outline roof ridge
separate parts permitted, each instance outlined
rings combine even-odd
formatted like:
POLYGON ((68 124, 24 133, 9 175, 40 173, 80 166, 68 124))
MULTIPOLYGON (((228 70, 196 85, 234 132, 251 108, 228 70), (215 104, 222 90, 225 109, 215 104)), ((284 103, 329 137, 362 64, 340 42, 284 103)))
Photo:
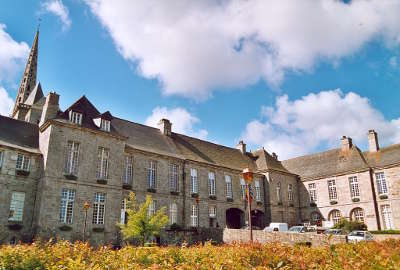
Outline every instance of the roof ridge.
POLYGON ((318 152, 313 153, 304 155, 291 158, 284 160, 280 161, 282 162, 284 162, 288 161, 302 158, 307 157, 315 156, 323 154, 329 152, 331 152, 336 151, 341 149, 339 148, 332 148, 334 149, 329 149, 324 151, 318 152))

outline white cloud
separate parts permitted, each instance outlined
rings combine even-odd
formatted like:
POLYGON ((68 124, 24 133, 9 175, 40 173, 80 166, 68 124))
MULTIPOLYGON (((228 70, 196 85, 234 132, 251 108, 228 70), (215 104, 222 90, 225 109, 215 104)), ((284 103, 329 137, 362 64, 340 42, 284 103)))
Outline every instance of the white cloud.
POLYGON ((206 139, 208 134, 207 130, 203 129, 195 129, 195 125, 201 121, 196 117, 189 113, 186 109, 177 107, 178 108, 169 109, 165 107, 157 107, 153 109, 152 114, 146 119, 145 124, 150 126, 157 127, 158 122, 163 118, 169 119, 172 124, 172 132, 180 133, 195 137, 202 139, 206 139))
POLYGON ((42 3, 42 5, 43 9, 48 12, 51 13, 59 18, 62 23, 63 30, 68 30, 70 27, 72 22, 69 16, 69 11, 67 7, 65 6, 61 0, 52 0, 42 3))
POLYGON ((366 43, 374 39, 381 39, 390 47, 397 46, 400 42, 400 1, 363 0, 351 2, 347 4, 337 0, 299 1, 284 0, 280 1, 254 0, 245 1, 235 0, 216 1, 210 0, 199 1, 113 0, 85 0, 93 12, 109 32, 119 51, 125 59, 138 64, 138 70, 145 78, 156 78, 163 84, 163 93, 181 95, 197 99, 206 98, 217 88, 229 88, 244 87, 261 79, 273 85, 281 83, 287 71, 310 72, 319 61, 328 61, 335 65, 344 57, 354 54, 366 43))
POLYGON ((392 56, 389 60, 389 64, 392 68, 396 68, 398 65, 398 61, 396 56, 392 56))
POLYGON ((11 112, 12 108, 14 104, 14 100, 9 97, 7 92, 4 88, 0 86, 0 115, 8 116, 11 112))
POLYGON ((23 65, 26 59, 29 52, 29 46, 24 42, 17 43, 5 30, 6 26, 0 23, 0 82, 5 81, 12 82, 12 81, 17 73, 23 65))
POLYGON ((312 152, 324 146, 337 147, 340 142, 339 138, 343 135, 352 137, 355 143, 367 143, 367 130, 374 129, 378 132, 381 143, 400 143, 400 119, 386 120, 382 113, 373 107, 368 99, 353 92, 345 94, 338 90, 330 91, 322 91, 316 94, 311 93, 297 100, 290 101, 287 95, 277 97, 275 107, 262 107, 261 118, 248 123, 243 134, 245 141, 254 145, 263 146, 270 152, 277 152, 281 159, 298 156, 312 152))

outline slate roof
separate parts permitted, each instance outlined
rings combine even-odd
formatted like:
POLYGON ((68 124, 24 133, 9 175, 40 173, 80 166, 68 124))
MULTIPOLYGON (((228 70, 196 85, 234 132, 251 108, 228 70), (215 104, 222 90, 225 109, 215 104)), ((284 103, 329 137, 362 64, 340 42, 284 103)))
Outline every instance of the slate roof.
POLYGON ((44 95, 41 86, 40 81, 35 87, 33 91, 30 94, 24 103, 24 104, 28 105, 32 105, 31 106, 38 102, 40 99, 44 98, 44 95))
POLYGON ((343 151, 340 149, 335 149, 313 154, 282 161, 282 165, 289 171, 298 175, 303 179, 318 178, 354 171, 367 170, 369 167, 361 152, 354 144, 349 151, 343 151))
POLYGON ((0 140, 17 145, 22 147, 35 148, 39 148, 39 130, 38 125, 18 120, 0 115, 0 140))
POLYGON ((252 153, 256 159, 256 162, 258 169, 263 171, 270 170, 274 170, 288 173, 289 171, 284 167, 280 161, 276 159, 263 149, 260 149, 253 152, 252 153))
POLYGON ((395 144, 390 146, 379 149, 377 152, 371 152, 367 151, 363 153, 369 165, 373 167, 384 167, 399 163, 400 161, 400 144, 395 144))

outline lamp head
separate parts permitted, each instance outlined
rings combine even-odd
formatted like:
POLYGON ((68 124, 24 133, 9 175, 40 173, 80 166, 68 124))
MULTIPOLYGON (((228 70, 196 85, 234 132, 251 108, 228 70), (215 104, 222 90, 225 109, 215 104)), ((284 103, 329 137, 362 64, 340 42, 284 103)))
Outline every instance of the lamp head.
POLYGON ((244 168, 242 174, 243 178, 248 184, 252 182, 253 178, 253 173, 250 168, 244 168))

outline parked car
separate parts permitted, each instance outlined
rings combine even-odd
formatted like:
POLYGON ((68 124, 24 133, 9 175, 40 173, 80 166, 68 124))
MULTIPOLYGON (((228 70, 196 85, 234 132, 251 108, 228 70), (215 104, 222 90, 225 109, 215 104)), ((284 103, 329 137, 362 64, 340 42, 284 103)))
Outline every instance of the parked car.
POLYGON ((366 231, 352 231, 352 232, 348 234, 348 241, 351 242, 367 241, 371 241, 373 240, 373 236, 370 232, 366 231))
POLYGON ((264 228, 264 231, 268 232, 275 231, 280 231, 284 232, 288 231, 288 224, 286 223, 270 223, 270 225, 264 228))
POLYGON ((344 231, 341 229, 328 229, 322 234, 331 235, 340 235, 344 234, 344 231))
POLYGON ((292 226, 288 231, 288 232, 295 233, 301 233, 314 232, 317 230, 313 227, 301 226, 292 226))
MULTIPOLYGON (((252 229, 255 230, 261 230, 263 229, 257 226, 252 226, 252 229)), ((248 230, 249 230, 250 226, 248 225, 243 226, 241 229, 248 230)))

